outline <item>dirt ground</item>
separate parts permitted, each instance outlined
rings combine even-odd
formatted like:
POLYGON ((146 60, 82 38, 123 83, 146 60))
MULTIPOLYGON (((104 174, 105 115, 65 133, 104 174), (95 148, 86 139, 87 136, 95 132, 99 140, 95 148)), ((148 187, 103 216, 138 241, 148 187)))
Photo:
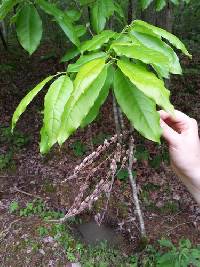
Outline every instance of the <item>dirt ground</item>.
MULTIPOLYGON (((54 241, 42 239, 37 233, 36 228, 43 222, 37 217, 20 217, 9 212, 10 203, 15 200, 23 206, 37 196, 43 199, 49 208, 66 212, 69 208, 78 192, 81 182, 74 180, 60 187, 59 182, 72 174, 74 168, 85 156, 75 156, 71 145, 78 140, 85 144, 87 148, 85 155, 89 154, 91 150, 91 139, 102 133, 112 136, 114 132, 113 116, 110 99, 102 108, 100 118, 92 124, 90 129, 80 130, 70 138, 62 148, 55 147, 47 156, 40 156, 39 151, 39 131, 41 124, 42 99, 44 95, 43 91, 29 107, 18 123, 17 130, 24 133, 29 138, 29 142, 20 149, 15 151, 13 157, 13 163, 0 171, 0 237, 4 231, 3 238, 0 238, 0 266, 6 267, 11 266, 66 266, 67 260, 62 247, 54 241), (31 244, 32 248, 36 239, 41 246, 36 250, 29 250, 31 244)), ((200 209, 176 177, 167 162, 161 162, 158 167, 152 166, 148 160, 142 159, 135 164, 134 169, 137 173, 138 190, 144 215, 145 224, 150 243, 154 243, 158 239, 164 236, 169 238, 176 243, 181 238, 188 238, 195 244, 200 244, 200 209)), ((0 127, 8 127, 11 121, 11 117, 20 100, 35 84, 48 75, 63 70, 64 66, 60 64, 54 57, 44 59, 40 56, 51 51, 51 47, 41 46, 43 47, 30 58, 20 50, 10 53, 1 51, 0 58, 0 64, 10 64, 11 68, 7 70, 2 70, 0 74, 0 127)), ((128 180, 121 180, 116 178, 113 188, 109 206, 106 215, 104 223, 110 225, 124 236, 126 242, 122 248, 122 253, 130 254, 139 249, 138 241, 140 234, 137 219, 132 201, 130 188, 128 180)), ((194 55, 192 62, 182 58, 185 73, 183 77, 176 76, 172 78, 171 86, 172 90, 172 103, 179 109, 200 121, 200 92, 199 88, 200 78, 194 70, 199 63, 200 59, 198 55, 194 55)), ((155 155, 159 155, 165 149, 165 145, 160 146, 145 140, 136 133, 134 134, 136 147, 142 145, 149 153, 151 159, 155 159, 155 155)), ((101 197, 91 210, 87 210, 78 217, 85 221, 89 221, 104 208, 104 201, 101 197)), ((5 154, 9 149, 10 144, 0 143, 0 154, 5 154)), ((103 173, 99 172, 93 181, 97 181, 103 173)))

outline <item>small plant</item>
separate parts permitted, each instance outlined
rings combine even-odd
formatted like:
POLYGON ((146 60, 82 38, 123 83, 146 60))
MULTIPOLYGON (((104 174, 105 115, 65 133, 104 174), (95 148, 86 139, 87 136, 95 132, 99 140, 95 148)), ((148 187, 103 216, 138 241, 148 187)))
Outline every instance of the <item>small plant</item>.
POLYGON ((20 211, 20 216, 30 216, 35 214, 40 215, 41 215, 44 210, 44 203, 40 200, 35 200, 35 201, 27 203, 26 207, 25 208, 21 208, 20 211))
POLYGON ((178 247, 175 247, 171 241, 166 239, 160 239, 159 243, 161 247, 167 250, 167 252, 156 256, 157 266, 164 267, 162 266, 178 267, 176 266, 185 267, 191 266, 199 267, 200 265, 200 247, 194 248, 193 248, 191 243, 190 240, 186 239, 180 239, 178 247))
POLYGON ((41 226, 38 228, 38 232, 41 237, 43 237, 47 235, 48 235, 49 231, 47 227, 41 226))
MULTIPOLYGON (((117 178, 121 181, 127 181, 129 176, 127 168, 124 168, 122 169, 117 172, 117 178)), ((135 177, 137 173, 135 172, 137 171, 132 171, 133 176, 135 177)))
POLYGON ((106 133, 100 132, 99 134, 92 138, 92 141, 94 145, 98 145, 103 144, 104 140, 107 139, 111 138, 111 135, 110 135, 106 133))
POLYGON ((12 136, 10 127, 0 127, 0 143, 6 144, 7 148, 7 150, 4 154, 0 155, 0 170, 1 170, 15 166, 14 163, 13 156, 14 152, 28 144, 30 138, 25 136, 24 134, 19 131, 16 131, 12 136))
POLYGON ((149 160, 149 164, 152 168, 156 169, 159 168, 162 162, 162 155, 158 154, 159 155, 156 155, 149 160))
POLYGON ((16 201, 12 201, 9 207, 10 214, 11 213, 15 213, 19 208, 19 203, 16 201))
POLYGON ((84 267, 88 267, 93 266, 102 267, 117 266, 122 267, 124 266, 137 267, 136 258, 134 257, 129 258, 124 256, 120 255, 119 251, 113 248, 110 248, 106 242, 103 242, 96 246, 89 246, 85 251, 81 258, 81 263, 82 263, 84 267))
POLYGON ((149 151, 147 149, 144 145, 137 145, 136 148, 135 157, 136 157, 138 161, 148 160, 150 155, 149 156, 149 151))
POLYGON ((151 154, 148 150, 144 145, 137 145, 136 148, 135 156, 139 162, 142 161, 147 161, 150 167, 155 168, 155 169, 159 168, 162 162, 170 163, 169 162, 169 154, 167 149, 163 148, 159 154, 155 155, 151 155, 151 154))
POLYGON ((75 141, 77 142, 74 142, 71 146, 73 150, 75 156, 80 157, 84 155, 87 150, 87 148, 85 144, 80 141, 75 141))
POLYGON ((11 165, 12 161, 12 155, 13 153, 9 151, 9 152, 4 155, 0 155, 0 170, 6 169, 7 168, 11 165))
POLYGON ((51 210, 47 209, 45 205, 42 200, 39 200, 37 199, 27 203, 25 208, 20 207, 18 203, 15 201, 11 203, 9 210, 11 210, 11 212, 18 212, 20 216, 24 216, 26 217, 34 215, 36 215, 40 217, 45 220, 58 219, 59 219, 65 216, 63 212, 51 210))
POLYGON ((23 147, 29 143, 30 139, 29 137, 28 137, 24 134, 19 131, 15 131, 15 133, 13 134, 11 134, 11 128, 9 127, 1 127, 0 130, 0 142, 7 144, 10 147, 12 147, 12 150, 18 149, 23 147))
POLYGON ((189 267, 187 266, 199 267, 200 265, 200 248, 198 247, 192 247, 190 240, 186 239, 180 239, 179 243, 177 248, 170 240, 166 239, 162 238, 164 239, 158 240, 159 246, 158 250, 153 246, 152 245, 148 245, 143 254, 141 255, 140 260, 141 266, 146 267, 189 267))

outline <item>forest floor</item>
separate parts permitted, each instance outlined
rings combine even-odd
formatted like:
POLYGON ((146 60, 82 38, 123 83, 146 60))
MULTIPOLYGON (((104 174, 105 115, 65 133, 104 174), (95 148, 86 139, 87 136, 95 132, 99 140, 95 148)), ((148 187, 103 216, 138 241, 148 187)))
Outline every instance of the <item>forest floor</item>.
MULTIPOLYGON (((76 165, 80 164, 83 158, 91 152, 92 147, 96 148, 107 138, 114 135, 115 129, 113 122, 112 106, 110 100, 104 105, 97 121, 92 124, 90 129, 80 130, 65 143, 62 148, 56 147, 46 156, 40 156, 39 151, 39 130, 41 126, 43 92, 34 100, 20 120, 14 135, 12 136, 9 128, 13 112, 22 97, 38 82, 47 76, 63 70, 64 66, 60 64, 52 55, 52 48, 44 46, 30 58, 21 50, 10 53, 5 52, 0 54, 0 263, 0 267, 17 266, 66 266, 73 257, 69 249, 63 248, 63 244, 69 247, 68 240, 72 237, 59 238, 52 238, 53 234, 49 234, 51 228, 55 236, 58 232, 52 229, 52 224, 44 220, 45 216, 55 217, 69 209, 78 193, 82 182, 82 179, 75 179, 61 186, 59 182, 71 175, 76 165), (41 55, 51 55, 45 58, 41 55)), ((148 239, 151 244, 155 244, 157 240, 163 237, 170 239, 176 244, 181 238, 188 238, 194 244, 200 244, 200 209, 169 167, 167 150, 164 144, 160 146, 145 140, 136 133, 134 133, 137 161, 134 167, 148 239)), ((123 171, 115 180, 108 208, 103 224, 119 234, 121 245, 117 247, 125 257, 141 250, 140 233, 131 193, 126 171, 123 171)), ((194 55, 191 61, 182 58, 184 76, 174 76, 171 83, 172 93, 172 103, 179 109, 200 121, 200 78, 198 74, 199 55, 194 55)), ((90 222, 94 219, 95 215, 102 212, 105 206, 106 196, 101 196, 91 209, 85 211, 70 222, 69 229, 77 229, 81 223, 90 222)), ((104 173, 101 169, 91 181, 90 187, 94 188, 93 184, 103 177, 104 173)))

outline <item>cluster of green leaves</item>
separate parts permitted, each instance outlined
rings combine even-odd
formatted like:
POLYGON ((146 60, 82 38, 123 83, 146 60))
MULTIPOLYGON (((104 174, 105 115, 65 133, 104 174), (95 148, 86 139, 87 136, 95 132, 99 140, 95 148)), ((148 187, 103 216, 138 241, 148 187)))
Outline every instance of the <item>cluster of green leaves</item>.
POLYGON ((63 212, 51 210, 46 207, 44 202, 43 201, 39 199, 36 199, 31 202, 28 202, 25 207, 21 207, 17 201, 15 201, 11 202, 9 209, 10 212, 13 213, 20 215, 18 216, 26 217, 36 215, 40 217, 45 220, 55 219, 59 219, 65 216, 63 212))
MULTIPOLYGON (((117 0, 81 0, 75 1, 76 5, 71 9, 63 10, 61 3, 60 6, 49 1, 45 0, 28 1, 16 0, 2 0, 2 4, 0 6, 0 21, 4 19, 15 7, 15 13, 10 18, 10 22, 15 24, 18 39, 23 48, 31 54, 36 50, 40 43, 43 32, 42 20, 40 14, 41 10, 53 18, 53 19, 59 26, 70 41, 76 47, 73 47, 71 52, 64 57, 65 58, 78 53, 81 44, 79 39, 86 34, 90 23, 93 31, 98 34, 105 29, 107 23, 112 16, 119 21, 122 25, 126 24, 126 17, 122 7, 117 0), (87 9, 91 15, 87 19, 91 21, 85 21, 85 15, 87 9), (86 22, 83 25, 80 21, 84 21, 86 22)), ((166 6, 167 0, 156 0, 156 10, 159 11, 166 6)), ((146 9, 154 0, 140 0, 140 2, 142 9, 146 9)), ((182 1, 189 4, 190 0, 170 0, 173 4, 178 5, 182 1)))
MULTIPOLYGON (((106 25, 108 19, 115 14, 120 19, 124 19, 123 11, 120 5, 116 1, 112 0, 108 0, 84 1, 80 0, 76 2, 79 8, 74 8, 65 10, 57 5, 48 1, 44 0, 29 1, 13 0, 3 0, 0 6, 0 21, 4 19, 8 14, 12 12, 14 7, 16 11, 14 15, 10 18, 11 23, 15 23, 16 27, 17 36, 20 43, 25 50, 29 52, 30 55, 36 50, 40 43, 42 37, 43 31, 42 21, 39 10, 41 10, 52 17, 53 19, 59 26, 70 41, 75 47, 80 48, 80 37, 86 34, 87 30, 88 21, 85 22, 85 24, 80 24, 82 19, 81 20, 82 13, 84 13, 87 8, 90 10, 92 29, 93 27, 94 32, 98 33, 104 29, 106 25)), ((73 51, 77 51, 77 50, 73 48, 73 51)))
POLYGON ((154 0, 156 1, 152 0, 141 0, 141 5, 143 10, 144 9, 148 8, 151 3, 154 2, 155 4, 156 11, 160 11, 166 6, 168 2, 170 2, 177 6, 182 2, 187 3, 185 4, 189 4, 191 0, 154 0))
POLYGON ((169 99, 170 94, 169 90, 165 88, 163 78, 169 78, 169 74, 181 74, 182 72, 178 57, 172 48, 163 40, 165 39, 174 46, 182 51, 185 55, 190 56, 184 44, 174 35, 162 29, 149 24, 140 20, 135 20, 131 25, 126 27, 121 33, 117 33, 110 30, 106 30, 95 36, 90 40, 85 41, 80 48, 81 55, 77 61, 73 64, 69 64, 67 72, 48 77, 41 82, 24 97, 15 111, 12 120, 12 130, 13 130, 19 118, 28 105, 47 83, 56 78, 50 86, 44 100, 44 114, 43 125, 41 131, 41 136, 40 149, 41 153, 47 153, 56 142, 61 146, 79 127, 83 128, 93 121, 97 117, 100 107, 105 101, 109 93, 109 89, 113 88, 116 99, 122 110, 136 130, 140 132, 144 137, 156 142, 160 142, 161 131, 159 115, 156 110, 156 104, 168 112, 173 114, 174 109, 169 99))
POLYGON ((180 239, 178 247, 174 246, 172 242, 170 240, 166 239, 162 239, 158 241, 160 246, 159 250, 154 248, 153 246, 149 245, 146 250, 142 260, 142 266, 147 267, 181 267, 185 267, 192 266, 199 267, 200 265, 200 248, 198 247, 193 247, 189 239, 180 239))

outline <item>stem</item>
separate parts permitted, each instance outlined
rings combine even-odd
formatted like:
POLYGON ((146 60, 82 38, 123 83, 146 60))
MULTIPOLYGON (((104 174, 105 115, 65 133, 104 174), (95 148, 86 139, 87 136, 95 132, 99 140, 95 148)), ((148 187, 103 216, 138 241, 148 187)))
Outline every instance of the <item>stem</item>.
POLYGON ((123 115, 120 107, 118 107, 118 111, 119 119, 122 131, 125 131, 125 127, 123 115))
POLYGON ((146 233, 143 216, 140 206, 137 190, 137 187, 135 178, 133 176, 132 171, 132 167, 134 160, 134 140, 132 136, 130 137, 129 148, 129 161, 128 168, 129 180, 131 185, 133 198, 137 214, 140 226, 140 229, 142 237, 146 237, 146 233))
POLYGON ((113 92, 113 110, 115 125, 116 131, 118 138, 118 139, 121 144, 122 139, 121 141, 121 129, 119 119, 117 105, 116 100, 113 92))

